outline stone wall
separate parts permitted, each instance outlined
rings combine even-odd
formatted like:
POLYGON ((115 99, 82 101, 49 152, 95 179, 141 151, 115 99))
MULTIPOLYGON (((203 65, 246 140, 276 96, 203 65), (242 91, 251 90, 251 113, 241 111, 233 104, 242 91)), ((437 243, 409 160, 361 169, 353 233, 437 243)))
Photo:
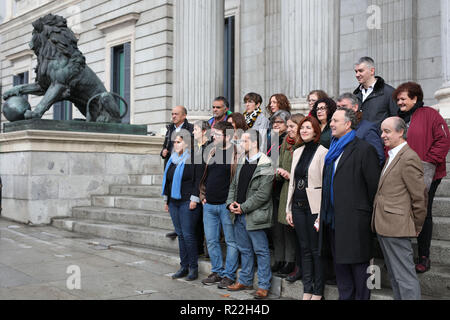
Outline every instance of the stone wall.
POLYGON ((0 135, 0 174, 3 183, 2 196, 2 216, 22 223, 43 224, 49 224, 52 217, 65 216, 70 216, 72 207, 90 205, 92 195, 103 195, 107 193, 111 184, 143 184, 155 175, 161 175, 163 165, 159 154, 162 138, 96 134, 68 133, 59 133, 59 137, 55 136, 55 132, 38 132, 26 131, 0 135))
POLYGON ((421 84, 424 90, 426 103, 430 105, 437 104, 433 94, 442 86, 442 64, 440 20, 440 0, 419 1, 415 0, 341 0, 340 47, 340 92, 353 91, 357 86, 353 68, 355 62, 359 57, 367 55, 373 57, 377 65, 377 75, 381 76, 394 87, 405 81, 415 81, 421 84), (375 11, 368 11, 369 5, 377 5, 381 10, 381 29, 368 29, 368 21, 375 11))

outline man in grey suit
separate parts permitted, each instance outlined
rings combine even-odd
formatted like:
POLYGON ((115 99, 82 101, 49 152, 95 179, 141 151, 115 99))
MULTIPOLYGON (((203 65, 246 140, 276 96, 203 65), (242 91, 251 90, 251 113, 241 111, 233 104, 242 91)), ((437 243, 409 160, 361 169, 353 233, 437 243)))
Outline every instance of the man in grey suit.
POLYGON ((407 144, 407 126, 401 118, 393 117, 385 120, 382 124, 382 138, 389 151, 389 157, 383 170, 374 204, 374 212, 372 218, 372 229, 377 235, 383 253, 390 278, 395 300, 420 300, 422 294, 413 259, 413 250, 411 244, 411 238, 417 237, 421 231, 427 213, 426 192, 422 163, 419 157, 407 144))

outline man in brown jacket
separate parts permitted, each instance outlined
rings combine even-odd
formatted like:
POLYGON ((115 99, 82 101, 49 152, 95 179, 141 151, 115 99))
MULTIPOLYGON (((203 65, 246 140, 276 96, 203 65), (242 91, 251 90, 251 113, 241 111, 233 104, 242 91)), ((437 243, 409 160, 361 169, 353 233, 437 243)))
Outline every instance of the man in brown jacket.
POLYGON ((393 117, 385 120, 382 124, 382 138, 389 151, 389 157, 383 170, 374 204, 374 212, 372 218, 372 230, 377 233, 378 238, 390 277, 395 300, 421 300, 420 286, 415 269, 413 258, 413 250, 411 244, 411 238, 417 237, 421 231, 427 213, 426 198, 426 187, 424 181, 423 166, 419 157, 408 145, 406 141, 407 135, 407 128, 405 123, 401 118, 393 117))

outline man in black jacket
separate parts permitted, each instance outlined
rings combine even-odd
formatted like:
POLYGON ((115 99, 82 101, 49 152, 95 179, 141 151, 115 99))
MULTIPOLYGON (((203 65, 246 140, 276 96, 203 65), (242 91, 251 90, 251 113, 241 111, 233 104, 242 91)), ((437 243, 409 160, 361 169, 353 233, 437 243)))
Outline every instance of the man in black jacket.
POLYGON ((173 147, 173 141, 172 136, 174 132, 178 132, 183 129, 188 130, 192 136, 193 132, 194 126, 186 120, 187 114, 187 109, 183 106, 177 106, 172 109, 172 123, 167 126, 167 130, 164 141, 163 148, 160 154, 164 161, 164 169, 171 155, 173 147))
POLYGON ((380 132, 381 123, 387 118, 397 116, 398 112, 398 107, 392 97, 392 95, 395 90, 392 86, 386 84, 383 78, 375 76, 375 64, 373 59, 369 57, 362 57, 355 65, 356 78, 360 85, 354 92, 355 94, 361 102, 360 109, 363 113, 363 119, 377 124, 377 126, 380 132))
POLYGON ((334 114, 330 125, 333 137, 330 149, 326 157, 323 178, 322 200, 321 204, 319 246, 323 256, 326 243, 330 244, 335 266, 336 278, 340 300, 370 300, 370 292, 367 285, 369 261, 373 258, 371 220, 374 200, 378 185, 381 169, 375 148, 368 143, 356 137, 356 114, 352 109, 339 108, 334 114))
MULTIPOLYGON (((172 137, 173 133, 178 133, 183 129, 189 131, 192 136, 193 134, 194 126, 186 120, 187 114, 187 109, 183 106, 177 106, 172 109, 172 123, 167 126, 167 130, 164 141, 163 148, 160 154, 164 161, 164 170, 172 154, 174 137, 172 137)), ((177 237, 177 232, 171 232, 166 234, 166 237, 173 239, 177 237)))

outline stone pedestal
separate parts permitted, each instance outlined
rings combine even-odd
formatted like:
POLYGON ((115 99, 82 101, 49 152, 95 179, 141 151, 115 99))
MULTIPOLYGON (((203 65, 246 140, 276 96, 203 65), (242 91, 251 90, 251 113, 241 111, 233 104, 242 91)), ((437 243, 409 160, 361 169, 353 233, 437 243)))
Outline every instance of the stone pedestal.
POLYGON ((316 89, 321 89, 325 91, 331 96, 337 96, 339 87, 339 55, 335 53, 339 51, 339 23, 340 1, 332 0, 299 1, 294 0, 281 0, 281 86, 293 105, 295 110, 301 110, 307 108, 303 112, 309 110, 306 103, 306 98, 309 92, 316 89))
POLYGON ((199 119, 203 116, 211 116, 212 112, 211 108, 213 99, 219 95, 223 95, 224 87, 224 0, 175 0, 174 7, 175 13, 174 20, 175 24, 174 33, 175 37, 174 68, 175 79, 174 88, 174 99, 175 105, 183 105, 188 108, 190 117, 195 117, 199 119))
POLYGON ((108 134, 28 130, 2 134, 0 136, 0 173, 3 185, 2 216, 21 223, 40 224, 49 224, 52 217, 65 216, 70 216, 72 207, 91 205, 91 195, 103 195, 108 193, 108 189, 111 184, 127 184, 137 181, 136 177, 141 177, 162 174, 163 166, 159 154, 162 147, 163 139, 155 137, 108 134))
POLYGON ((440 111, 441 115, 446 119, 450 119, 450 0, 441 0, 441 37, 442 57, 443 83, 442 87, 435 94, 435 96, 438 101, 436 108, 440 111))

